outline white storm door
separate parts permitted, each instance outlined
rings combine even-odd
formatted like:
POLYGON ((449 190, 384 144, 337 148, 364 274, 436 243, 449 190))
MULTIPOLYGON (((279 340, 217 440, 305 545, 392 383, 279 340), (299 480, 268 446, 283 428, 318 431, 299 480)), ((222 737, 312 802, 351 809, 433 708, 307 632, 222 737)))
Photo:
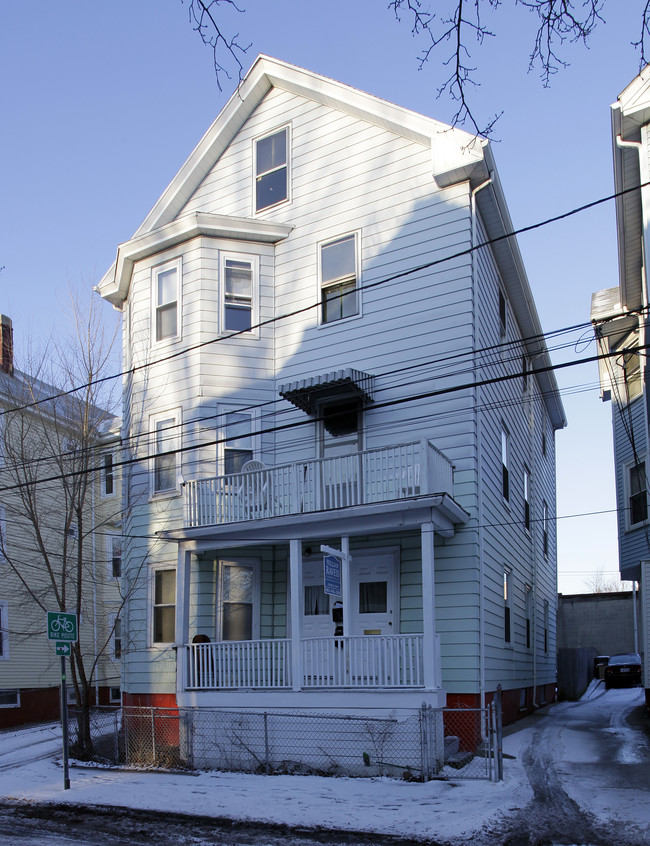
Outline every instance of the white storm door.
POLYGON ((350 617, 352 630, 349 635, 387 635, 398 634, 398 623, 396 607, 397 591, 397 570, 396 559, 393 553, 378 552, 371 555, 363 556, 353 555, 351 566, 351 602, 350 617))

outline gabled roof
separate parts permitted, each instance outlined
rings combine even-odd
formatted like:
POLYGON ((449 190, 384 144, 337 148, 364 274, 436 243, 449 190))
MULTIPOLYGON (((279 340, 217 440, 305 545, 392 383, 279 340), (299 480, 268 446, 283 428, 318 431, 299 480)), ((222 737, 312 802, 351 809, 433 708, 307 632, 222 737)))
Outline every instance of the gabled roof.
MULTIPOLYGON (((260 54, 237 89, 131 239, 118 247, 117 259, 95 289, 103 296, 118 307, 127 295, 132 262, 139 257, 137 253, 143 237, 172 224, 181 213, 185 205, 235 137, 246 121, 272 88, 278 88, 348 113, 433 149, 432 172, 441 187, 470 177, 483 160, 485 141, 456 128, 416 113, 331 79, 260 54)), ((237 219, 244 231, 265 225, 258 220, 237 219)), ((167 233, 162 233, 157 240, 164 241, 167 233)), ((265 224, 278 229, 276 224, 265 224)))

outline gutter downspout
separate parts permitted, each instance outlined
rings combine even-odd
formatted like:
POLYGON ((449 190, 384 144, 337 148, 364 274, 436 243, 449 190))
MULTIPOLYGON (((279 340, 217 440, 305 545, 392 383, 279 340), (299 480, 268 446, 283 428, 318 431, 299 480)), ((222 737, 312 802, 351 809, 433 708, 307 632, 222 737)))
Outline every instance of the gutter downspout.
POLYGON ((96 566, 95 509, 95 483, 91 484, 91 526, 92 540, 91 544, 92 556, 93 605, 93 644, 95 671, 94 675, 95 681, 95 705, 99 706, 99 691, 98 676, 99 672, 98 661, 97 634, 97 615, 96 566))
MULTIPOLYGON (((484 583, 484 536, 483 519, 482 450, 483 435, 480 408, 481 387, 477 385, 474 389, 474 406, 477 424, 477 480, 478 502, 477 510, 479 542, 478 560, 479 578, 479 681, 480 709, 485 708, 485 614, 484 583)), ((472 294, 473 300, 472 309, 473 330, 472 334, 474 381, 478 382, 476 358, 477 338, 477 317, 476 274, 477 260, 476 249, 471 250, 472 294)), ((491 184, 494 176, 490 172, 490 177, 471 191, 470 198, 471 230, 471 247, 475 248, 477 223, 476 216, 476 194, 481 190, 491 184)))

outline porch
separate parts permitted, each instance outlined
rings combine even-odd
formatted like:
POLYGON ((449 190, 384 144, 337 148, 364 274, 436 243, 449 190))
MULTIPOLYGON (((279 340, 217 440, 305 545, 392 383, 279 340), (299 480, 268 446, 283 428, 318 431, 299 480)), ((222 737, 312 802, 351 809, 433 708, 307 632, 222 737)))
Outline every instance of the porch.
MULTIPOLYGON (((291 689, 415 689, 424 687, 423 635, 341 636, 325 638, 304 638, 300 641, 302 676, 296 687, 293 680, 292 641, 287 638, 230 642, 196 643, 185 646, 186 690, 291 689)), ((435 666, 440 668, 440 642, 436 636, 435 666)), ((439 671, 435 687, 441 685, 439 671)))
POLYGON ((184 486, 185 510, 185 526, 191 529, 325 511, 335 509, 400 501, 431 494, 453 494, 453 466, 449 459, 427 439, 383 448, 365 450, 346 455, 295 462, 271 467, 258 466, 239 473, 187 481, 184 486))

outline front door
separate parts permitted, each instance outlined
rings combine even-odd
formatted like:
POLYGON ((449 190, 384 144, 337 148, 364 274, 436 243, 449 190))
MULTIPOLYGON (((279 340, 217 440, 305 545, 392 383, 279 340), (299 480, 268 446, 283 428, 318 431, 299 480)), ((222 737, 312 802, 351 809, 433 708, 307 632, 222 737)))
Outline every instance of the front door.
POLYGON ((353 635, 387 635, 398 634, 398 622, 396 610, 396 594, 397 572, 396 559, 392 552, 378 552, 361 556, 353 555, 351 569, 351 597, 350 622, 353 635))
POLYGON ((332 685, 335 663, 334 642, 330 639, 334 636, 335 625, 332 618, 331 609, 335 598, 326 594, 324 590, 324 577, 323 556, 316 559, 304 560, 303 567, 302 626, 303 669, 305 676, 305 683, 309 686, 332 685))

